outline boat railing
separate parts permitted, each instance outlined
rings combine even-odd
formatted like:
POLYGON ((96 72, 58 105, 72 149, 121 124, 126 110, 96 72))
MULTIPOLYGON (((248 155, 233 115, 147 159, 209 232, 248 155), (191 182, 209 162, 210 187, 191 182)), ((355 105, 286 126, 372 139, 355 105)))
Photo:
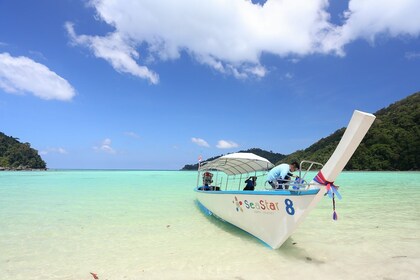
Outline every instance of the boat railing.
POLYGON ((299 168, 299 177, 305 179, 307 175, 307 173, 313 169, 315 167, 317 167, 317 169, 322 169, 323 165, 323 164, 313 161, 306 160, 302 160, 300 163, 299 168), (302 176, 302 173, 302 169, 304 169, 304 172, 302 176), (309 165, 306 167, 305 169, 305 165, 309 165))

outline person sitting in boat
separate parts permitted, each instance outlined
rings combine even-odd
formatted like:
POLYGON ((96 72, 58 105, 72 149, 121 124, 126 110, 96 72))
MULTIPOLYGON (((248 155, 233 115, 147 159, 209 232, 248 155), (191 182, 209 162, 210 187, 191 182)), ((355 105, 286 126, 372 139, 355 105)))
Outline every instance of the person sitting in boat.
POLYGON ((267 181, 273 188, 274 189, 283 189, 283 187, 288 190, 289 186, 287 183, 288 183, 291 177, 292 176, 293 176, 292 172, 299 170, 299 165, 296 161, 291 164, 283 163, 273 168, 268 172, 267 177, 267 181))
POLYGON ((255 176, 251 176, 246 180, 245 181, 246 185, 244 189, 242 190, 247 191, 253 191, 255 189, 257 177, 255 176))
POLYGON ((206 190, 210 190, 211 189, 210 186, 213 181, 212 179, 213 175, 211 172, 204 172, 203 177, 203 182, 204 188, 202 189, 206 190))

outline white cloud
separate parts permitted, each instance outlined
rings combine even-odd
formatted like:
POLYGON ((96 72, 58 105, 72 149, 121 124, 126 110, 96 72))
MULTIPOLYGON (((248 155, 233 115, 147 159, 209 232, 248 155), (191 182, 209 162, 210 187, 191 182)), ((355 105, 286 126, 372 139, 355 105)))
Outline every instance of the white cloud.
POLYGON ((348 9, 344 14, 345 21, 344 25, 335 27, 334 30, 327 35, 323 44, 325 51, 335 50, 338 54, 343 54, 343 47, 347 44, 359 38, 365 39, 373 43, 376 37, 383 35, 391 37, 406 36, 418 37, 420 33, 420 18, 418 14, 420 10, 420 1, 416 0, 402 0, 398 1, 392 0, 384 0, 380 1, 374 0, 350 0, 348 9))
POLYGON ((68 153, 65 149, 61 147, 56 148, 52 147, 54 148, 48 148, 39 152, 41 155, 45 155, 53 153, 64 154, 68 154, 68 153))
MULTIPOLYGON (((178 59, 182 50, 200 62, 222 73, 233 75, 238 78, 263 77, 267 72, 259 60, 262 53, 267 52, 283 56, 291 53, 302 54, 312 52, 313 45, 317 44, 318 33, 329 27, 328 16, 324 10, 328 3, 324 0, 307 1, 303 0, 267 1, 263 6, 254 4, 250 1, 237 0, 223 1, 212 1, 180 0, 176 1, 130 0, 115 1, 107 0, 91 0, 91 5, 96 9, 98 17, 116 29, 114 32, 105 36, 97 36, 77 35, 71 24, 65 25, 73 43, 91 48, 95 56, 103 58, 110 62, 117 71, 134 74, 137 63, 133 60, 140 57, 136 50, 142 48, 142 56, 146 59, 159 60, 178 59), (133 67, 125 67, 128 63, 133 67)), ((136 75, 153 81, 147 75, 136 75)), ((151 71, 147 67, 143 70, 151 71)))
POLYGON ((115 154, 116 152, 111 146, 112 140, 108 138, 107 138, 103 140, 100 146, 96 146, 92 148, 96 151, 100 151, 112 154, 115 154))
POLYGON ((120 33, 112 33, 105 37, 81 35, 77 36, 71 23, 66 23, 66 28, 73 44, 78 45, 85 46, 91 49, 96 57, 104 59, 110 63, 115 70, 119 72, 128 73, 141 78, 147 79, 154 84, 158 83, 159 78, 157 74, 147 68, 147 67, 138 65, 135 60, 139 57, 139 53, 122 38, 120 33))
POLYGON ((133 132, 125 132, 124 134, 129 137, 137 139, 140 139, 140 137, 137 133, 133 132))
POLYGON ((153 83, 158 83, 158 75, 145 66, 139 66, 135 60, 152 61, 178 59, 183 51, 200 63, 204 64, 221 73, 232 75, 240 79, 252 77, 260 78, 267 74, 266 67, 260 63, 261 53, 267 53, 296 60, 315 53, 335 54, 344 55, 343 47, 356 39, 363 38, 372 41, 376 36, 384 34, 394 37, 401 35, 418 36, 420 28, 420 18, 417 14, 420 9, 420 1, 416 0, 350 0, 348 9, 343 16, 344 20, 343 25, 335 25, 330 20, 330 15, 327 11, 329 0, 268 0, 262 5, 242 0, 213 1, 209 0, 184 0, 170 1, 140 0, 91 0, 90 4, 96 9, 99 18, 114 28, 114 32, 103 36, 77 35, 71 24, 65 25, 74 44, 89 47, 95 55, 108 61, 117 71, 128 73, 148 80, 153 83))
POLYGON ((420 52, 408 52, 406 53, 405 54, 405 58, 410 60, 413 59, 420 59, 420 52))
POLYGON ((22 56, 18 57, 14 57, 7 53, 0 53, 0 88, 9 93, 21 94, 24 93, 31 93, 35 96, 47 100, 55 99, 65 101, 71 100, 75 95, 75 90, 68 82, 44 65, 22 56))
POLYGON ((224 140, 219 140, 216 146, 217 148, 222 149, 226 149, 235 148, 239 146, 238 144, 232 141, 224 140))
POLYGON ((198 138, 193 137, 192 139, 191 137, 191 141, 199 146, 205 147, 209 147, 209 145, 204 139, 198 138))

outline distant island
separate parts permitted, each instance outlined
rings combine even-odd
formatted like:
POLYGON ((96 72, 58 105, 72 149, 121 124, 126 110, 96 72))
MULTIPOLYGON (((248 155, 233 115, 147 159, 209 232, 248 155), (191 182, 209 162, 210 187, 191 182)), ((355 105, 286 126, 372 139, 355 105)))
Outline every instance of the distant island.
POLYGON ((21 143, 18 138, 11 137, 4 134, 5 133, 0 132, 0 170, 46 170, 46 164, 44 160, 39 156, 38 151, 32 148, 29 143, 21 143))
MULTIPOLYGON (((355 153, 346 166, 345 170, 399 171, 420 170, 420 92, 417 92, 374 113, 377 118, 355 153)), ((306 149, 297 151, 288 155, 283 155, 255 148, 238 152, 250 152, 266 158, 275 164, 285 162, 300 161, 304 159, 324 163, 328 160, 344 133, 345 128, 341 128, 329 136, 321 139, 306 149)), ((185 166, 180 170, 197 170, 199 164, 190 164, 185 166)), ((220 156, 217 156, 206 160, 211 160, 220 156)))

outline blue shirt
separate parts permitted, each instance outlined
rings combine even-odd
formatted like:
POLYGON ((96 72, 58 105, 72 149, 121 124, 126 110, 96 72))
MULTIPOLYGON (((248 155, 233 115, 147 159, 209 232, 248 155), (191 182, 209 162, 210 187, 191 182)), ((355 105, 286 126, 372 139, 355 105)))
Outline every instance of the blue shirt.
POLYGON ((267 177, 267 181, 272 181, 284 179, 290 171, 290 167, 289 164, 285 163, 283 163, 273 168, 268 172, 267 177))

